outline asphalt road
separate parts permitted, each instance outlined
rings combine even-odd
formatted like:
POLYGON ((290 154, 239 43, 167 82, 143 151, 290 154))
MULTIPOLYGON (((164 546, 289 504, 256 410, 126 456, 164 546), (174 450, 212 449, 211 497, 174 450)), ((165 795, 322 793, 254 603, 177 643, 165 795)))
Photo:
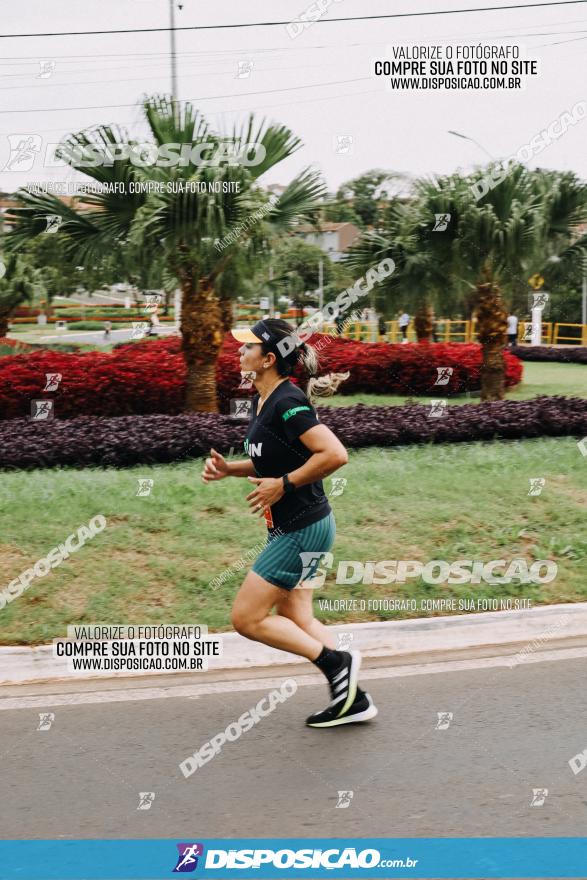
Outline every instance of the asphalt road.
MULTIPOLYGON (((28 708, 0 707, 1 801, 0 838, 68 838, 237 837, 584 836, 587 825, 587 770, 574 776, 568 761, 587 746, 584 706, 585 659, 526 664, 513 668, 486 668, 399 677, 378 677, 364 682, 381 712, 371 724, 319 730, 304 727, 305 716, 328 702, 325 684, 300 684, 298 691, 186 780, 177 765, 260 700, 273 687, 261 681, 257 690, 232 690, 227 693, 93 704, 53 705, 50 694, 28 708), (40 711, 56 715, 49 730, 38 731, 40 711), (140 791, 156 794, 149 809, 138 809, 140 791), (439 711, 454 713, 447 729, 437 729, 439 711), (543 804, 531 806, 534 789, 549 789, 543 804), (353 792, 348 807, 337 807, 338 791, 353 792)), ((43 694, 64 688, 55 684, 34 691, 43 694)), ((279 683, 289 675, 273 669, 279 683)), ((137 683, 124 684, 126 696, 137 683)), ((183 680, 201 682, 195 675, 183 680)))

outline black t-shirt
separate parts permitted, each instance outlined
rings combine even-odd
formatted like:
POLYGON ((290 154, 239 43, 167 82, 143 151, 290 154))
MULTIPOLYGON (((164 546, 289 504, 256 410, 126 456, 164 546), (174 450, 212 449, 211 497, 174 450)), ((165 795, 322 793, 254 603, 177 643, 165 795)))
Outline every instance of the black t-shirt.
MULTIPOLYGON (((277 386, 265 401, 258 416, 257 409, 259 394, 255 395, 252 406, 252 414, 244 444, 245 451, 249 456, 259 477, 280 477, 301 467, 313 454, 298 438, 308 430, 320 423, 314 409, 300 388, 287 380, 277 386)), ((270 532, 278 528, 283 532, 295 531, 318 521, 329 514, 331 509, 324 492, 321 480, 297 488, 294 492, 286 494, 266 512, 266 521, 270 532)))

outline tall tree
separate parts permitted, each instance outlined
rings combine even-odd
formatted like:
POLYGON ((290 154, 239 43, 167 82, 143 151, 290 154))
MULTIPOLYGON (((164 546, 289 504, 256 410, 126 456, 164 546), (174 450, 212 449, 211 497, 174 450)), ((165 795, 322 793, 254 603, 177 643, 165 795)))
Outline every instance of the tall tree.
POLYGON ((181 104, 164 95, 144 99, 143 105, 154 151, 171 144, 190 145, 179 163, 147 164, 141 158, 145 151, 123 129, 103 126, 69 136, 61 150, 61 157, 74 168, 109 187, 109 191, 86 195, 84 206, 69 207, 50 195, 20 192, 21 207, 13 211, 14 230, 8 237, 16 249, 45 228, 45 215, 58 213, 63 219, 57 234, 65 236, 68 249, 81 264, 121 247, 144 248, 161 258, 168 272, 178 280, 182 293, 182 349, 186 363, 186 407, 192 410, 217 411, 215 365, 224 335, 231 325, 231 292, 221 279, 231 266, 253 266, 263 259, 270 228, 286 230, 315 211, 325 189, 317 173, 308 169, 299 174, 275 201, 258 184, 260 177, 293 154, 302 143, 286 126, 256 123, 252 115, 241 130, 234 129, 227 139, 212 131, 203 116, 189 103, 181 104), (109 154, 111 163, 87 166, 91 156, 109 154))
POLYGON ((474 186, 483 178, 492 179, 492 166, 465 177, 454 175, 416 181, 413 198, 409 204, 395 208, 388 214, 385 230, 376 234, 364 235, 349 258, 364 265, 375 257, 390 256, 396 261, 397 269, 389 280, 393 289, 401 288, 409 296, 417 297, 416 288, 420 289, 420 302, 435 294, 446 309, 447 296, 469 301, 477 313, 479 339, 483 347, 482 400, 503 399, 505 366, 503 358, 506 324, 501 289, 510 298, 521 289, 528 290, 527 281, 531 274, 545 272, 553 257, 567 267, 582 258, 587 246, 587 236, 579 237, 576 229, 587 220, 587 187, 572 173, 531 171, 520 165, 510 165, 500 183, 489 188, 480 199, 475 194, 485 187, 474 186))
POLYGON ((327 219, 334 219, 338 216, 344 218, 344 208, 351 209, 353 213, 358 219, 360 226, 365 227, 377 226, 382 206, 387 202, 401 189, 405 187, 406 179, 405 175, 379 169, 374 169, 342 184, 336 194, 335 199, 327 208, 327 219))
POLYGON ((31 302, 36 292, 41 291, 39 272, 26 263, 23 259, 13 254, 2 265, 5 270, 3 275, 0 279, 0 337, 6 337, 8 330, 8 326, 12 312, 25 301, 31 302))

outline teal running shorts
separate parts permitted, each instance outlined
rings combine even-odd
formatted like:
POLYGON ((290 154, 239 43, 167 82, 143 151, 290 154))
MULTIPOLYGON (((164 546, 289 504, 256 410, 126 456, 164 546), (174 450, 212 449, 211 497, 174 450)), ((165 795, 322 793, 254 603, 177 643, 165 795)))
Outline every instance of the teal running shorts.
POLYGON ((252 570, 271 584, 291 591, 302 579, 307 580, 313 577, 319 565, 321 555, 329 551, 335 541, 336 529, 334 516, 331 511, 326 517, 297 531, 269 536, 267 543, 254 562, 252 570))

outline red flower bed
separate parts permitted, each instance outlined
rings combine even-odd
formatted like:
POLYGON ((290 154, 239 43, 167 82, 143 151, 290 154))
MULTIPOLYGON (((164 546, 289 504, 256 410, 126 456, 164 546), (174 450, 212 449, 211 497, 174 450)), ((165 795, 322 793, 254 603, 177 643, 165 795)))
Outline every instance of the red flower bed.
POLYGON ((115 415, 158 413, 176 414, 182 410, 185 375, 183 359, 179 351, 179 340, 175 338, 144 344, 129 345, 112 352, 65 353, 53 351, 42 351, 0 359, 0 419, 30 415, 31 401, 37 399, 53 399, 55 418, 66 419, 84 415, 115 415), (62 378, 56 391, 45 393, 46 373, 59 373, 62 378))
MULTIPOLYGON (((339 373, 350 372, 350 377, 337 389, 340 394, 371 393, 409 395, 429 395, 440 398, 451 395, 480 389, 480 375, 482 363, 481 345, 477 344, 440 343, 434 344, 405 344, 367 343, 316 334, 309 340, 318 350, 320 361, 320 374, 335 372, 339 373), (437 385, 440 368, 448 368, 453 371, 443 377, 448 379, 447 384, 437 385)), ((218 364, 217 380, 222 399, 248 396, 255 393, 239 390, 240 376, 237 353, 239 345, 232 337, 226 339, 218 364)), ((505 381, 506 387, 513 387, 521 381, 523 366, 519 359, 506 350, 504 354, 506 368, 505 381)))
MULTIPOLYGON (((178 337, 122 345, 110 352, 68 353, 45 351, 0 358, 0 418, 7 419, 28 416, 34 399, 54 399, 54 417, 65 419, 82 415, 109 416, 158 413, 176 414, 182 411, 184 393, 185 367, 178 337), (56 391, 45 392, 46 373, 60 373, 62 378, 56 391)), ((323 343, 320 373, 350 371, 350 379, 341 386, 340 391, 347 394, 361 392, 414 395, 423 394, 441 398, 451 394, 479 389, 481 346, 452 344, 408 345, 367 344, 315 335, 311 341, 315 344, 323 343), (434 385, 438 376, 437 367, 451 367, 453 371, 447 385, 434 385)), ((228 335, 218 362, 217 377, 221 411, 228 412, 230 399, 251 396, 255 390, 238 389, 241 380, 237 353, 239 345, 228 335)), ((506 351, 506 384, 511 387, 521 380, 522 363, 506 351)))

